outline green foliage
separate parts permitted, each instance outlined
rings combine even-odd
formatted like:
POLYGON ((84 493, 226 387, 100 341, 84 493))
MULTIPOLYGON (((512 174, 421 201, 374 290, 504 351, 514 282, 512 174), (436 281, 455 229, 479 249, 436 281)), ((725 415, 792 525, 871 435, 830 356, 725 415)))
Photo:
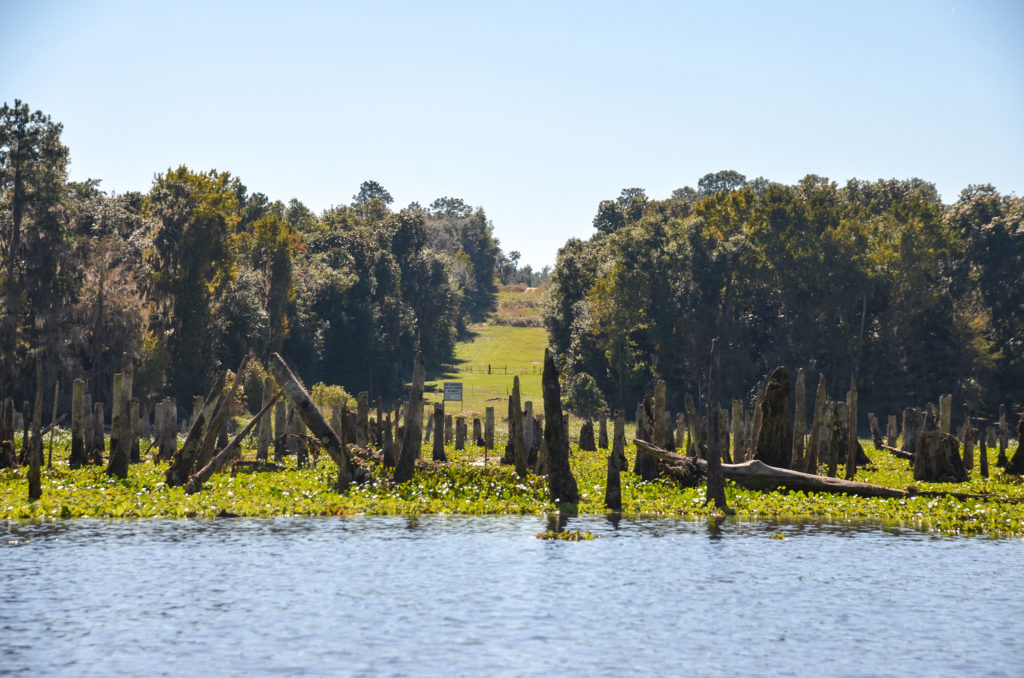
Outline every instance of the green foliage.
POLYGON ((999 402, 1024 402, 1024 296, 1024 278, 1024 200, 999 195, 990 187, 971 187, 952 208, 943 207, 933 186, 920 180, 849 181, 844 187, 812 174, 791 187, 726 171, 702 177, 699 192, 682 188, 667 201, 647 201, 638 220, 626 218, 623 206, 641 197, 630 188, 616 201, 602 201, 600 211, 616 210, 623 219, 586 241, 570 240, 561 250, 551 278, 545 324, 568 371, 591 374, 613 407, 629 410, 661 378, 669 384, 670 406, 678 410, 685 392, 701 393, 706 382, 707 351, 713 337, 722 338, 723 396, 742 399, 776 365, 807 368, 811 385, 824 373, 839 400, 852 370, 858 370, 861 406, 866 410, 897 412, 949 392, 975 410, 991 412, 999 402))
POLYGON ((571 373, 567 376, 563 398, 568 411, 584 418, 595 419, 599 416, 601 412, 607 411, 607 404, 596 382, 592 376, 583 372, 571 373))
POLYGON ((318 382, 311 387, 309 391, 310 397, 320 410, 329 416, 334 406, 347 407, 351 410, 354 410, 357 404, 355 398, 347 392, 342 386, 336 385, 327 385, 322 382, 318 382))

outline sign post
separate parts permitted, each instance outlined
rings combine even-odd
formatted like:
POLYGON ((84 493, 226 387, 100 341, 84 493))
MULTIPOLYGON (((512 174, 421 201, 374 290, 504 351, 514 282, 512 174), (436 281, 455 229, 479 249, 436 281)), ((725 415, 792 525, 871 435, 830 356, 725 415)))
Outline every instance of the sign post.
POLYGON ((460 409, 465 409, 462 405, 463 397, 463 384, 460 382, 444 382, 444 401, 460 401, 460 409))

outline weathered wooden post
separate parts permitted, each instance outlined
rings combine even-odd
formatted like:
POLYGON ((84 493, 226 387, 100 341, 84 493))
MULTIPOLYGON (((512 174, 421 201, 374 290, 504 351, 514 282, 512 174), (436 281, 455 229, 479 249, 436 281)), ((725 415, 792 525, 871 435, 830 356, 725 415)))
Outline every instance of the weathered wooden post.
POLYGON ((117 477, 122 479, 127 478, 130 459, 128 449, 130 441, 130 431, 127 421, 129 414, 129 406, 124 397, 125 393, 125 377, 123 372, 114 374, 113 403, 113 410, 111 424, 111 434, 110 453, 106 473, 109 476, 117 477))
POLYGON ((601 449, 608 449, 609 446, 609 442, 607 426, 607 414, 603 409, 600 413, 598 423, 598 447, 601 449))
POLYGON ((524 411, 522 419, 523 423, 523 436, 525 449, 528 457, 535 444, 539 445, 539 441, 534 441, 534 429, 532 424, 534 419, 534 409, 532 400, 524 402, 524 411))
POLYGON ((431 419, 433 423, 433 437, 432 460, 442 462, 447 461, 446 454, 444 448, 444 418, 445 416, 443 403, 434 405, 434 410, 431 419))
POLYGON ((454 443, 454 420, 452 414, 446 414, 444 422, 444 440, 446 445, 454 443))
MULTIPOLYGON (((286 452, 287 422, 287 406, 284 400, 280 400, 275 404, 274 413, 274 456, 275 462, 280 462, 283 458, 286 452)), ((340 435, 340 425, 336 431, 336 435, 340 435)))
POLYGON ((579 449, 585 451, 595 451, 597 447, 594 438, 594 432, 593 421, 588 418, 582 423, 579 436, 579 449))
POLYGON ((70 469, 77 469, 87 464, 88 460, 83 431, 84 415, 85 382, 81 379, 75 379, 73 383, 72 396, 71 447, 69 465, 70 469))
POLYGON ((414 368, 412 386, 409 400, 406 410, 402 444, 394 477, 394 483, 405 483, 413 477, 415 469, 415 461, 419 458, 421 451, 422 421, 423 413, 423 388, 425 377, 425 365, 422 352, 417 352, 414 362, 414 368))
POLYGON ((944 434, 934 431, 922 431, 919 435, 917 450, 914 455, 913 470, 913 480, 927 482, 965 482, 968 478, 959 453, 959 447, 955 438, 948 434, 944 434))
POLYGON ((309 455, 309 448, 307 438, 307 426, 301 417, 293 417, 293 428, 291 437, 295 444, 295 448, 296 464, 297 468, 304 468, 308 465, 309 455))
POLYGON ((363 448, 367 447, 369 438, 368 434, 369 428, 368 420, 369 414, 369 392, 363 391, 357 395, 357 424, 355 441, 358 446, 363 448))
POLYGON ((906 452, 912 453, 916 453, 917 441, 918 437, 923 421, 923 415, 921 411, 911 407, 906 407, 903 412, 902 433, 902 445, 901 449, 906 452))
POLYGON ((47 469, 52 468, 52 456, 55 432, 56 432, 59 395, 59 378, 55 383, 50 431, 47 458, 47 469))
POLYGON ((111 407, 111 420, 109 442, 109 457, 108 461, 107 474, 111 474, 111 463, 115 463, 114 459, 119 456, 121 448, 122 418, 121 409, 122 411, 121 399, 123 374, 119 372, 113 375, 113 381, 111 407))
POLYGON ((569 459, 568 432, 563 431, 564 421, 561 406, 561 396, 557 370, 551 351, 546 348, 542 382, 546 426, 544 431, 545 445, 547 449, 547 476, 551 500, 556 503, 576 503, 579 499, 577 484, 572 474, 569 459))
POLYGON ((686 456, 693 456, 702 458, 706 458, 705 446, 700 434, 699 419, 694 401, 691 395, 687 393, 684 398, 688 433, 688 442, 686 452, 686 456))
MULTIPOLYGON (((258 432, 258 438, 256 456, 257 461, 264 462, 268 461, 269 450, 273 436, 273 423, 272 418, 269 413, 260 418, 258 432)), ((274 396, 274 380, 268 376, 264 379, 262 395, 262 407, 266 407, 274 396)))
POLYGON ((42 498, 41 479, 41 469, 43 445, 41 431, 43 404, 43 377, 41 360, 37 355, 35 362, 36 371, 35 396, 35 404, 33 409, 31 438, 28 451, 29 459, 28 488, 30 500, 34 501, 42 498))
POLYGON ((952 429, 951 422, 952 398, 952 394, 942 394, 939 399, 939 432, 948 435, 952 429))
POLYGON ((715 337, 712 341, 709 371, 708 394, 708 430, 709 438, 708 442, 707 461, 708 477, 705 504, 714 501, 716 509, 727 510, 727 506, 724 485, 724 475, 721 462, 719 441, 720 437, 720 380, 719 373, 720 367, 719 340, 715 337))
POLYGON ((104 406, 102 401, 98 401, 93 404, 93 428, 90 447, 90 463, 96 465, 102 464, 105 450, 104 421, 105 417, 104 412, 104 406))
POLYGON ((978 442, 979 444, 979 473, 982 478, 988 478, 989 474, 988 455, 987 457, 988 446, 987 442, 992 428, 991 426, 985 431, 980 433, 978 442))
POLYGON ((141 428, 140 409, 140 402, 138 398, 132 398, 129 407, 129 427, 130 431, 129 438, 129 459, 130 463, 140 463, 140 432, 141 428))
POLYGON ((9 397, 0 402, 0 468, 13 468, 17 466, 17 461, 15 453, 14 444, 15 431, 13 414, 14 410, 13 399, 9 397))
POLYGON ((796 384, 794 391, 795 410, 794 414, 792 454, 790 468, 797 470, 804 468, 804 456, 805 448, 804 441, 807 427, 806 414, 806 396, 805 373, 803 368, 798 368, 796 384))
POLYGON ((1005 404, 1001 404, 999 409, 998 432, 998 456, 996 465, 1001 468, 1006 468, 1008 462, 1006 452, 1008 445, 1008 430, 1006 418, 1006 408, 1005 404))
POLYGON ((867 416, 870 430, 871 430, 873 443, 876 449, 881 449, 884 444, 884 437, 877 417, 874 412, 869 412, 867 416))
POLYGON ((962 454, 963 464, 968 473, 973 469, 974 465, 973 456, 974 456, 975 432, 971 422, 970 416, 966 416, 964 424, 961 433, 961 437, 963 444, 963 449, 962 454))
POLYGON ((485 451, 489 451, 494 449, 494 406, 487 406, 485 410, 484 437, 484 443, 485 451))
POLYGON ((659 380, 656 384, 654 389, 653 410, 652 442, 657 446, 663 449, 666 447, 667 431, 665 427, 666 401, 666 385, 664 380, 659 380))
POLYGON ((515 466, 517 475, 524 478, 528 472, 528 460, 527 451, 525 447, 523 417, 521 406, 520 383, 517 374, 513 380, 512 403, 512 419, 509 426, 509 434, 512 438, 515 466))
POLYGON ((886 444, 890 447, 896 447, 898 440, 898 427, 896 415, 888 415, 886 433, 886 444))
POLYGON ((847 400, 849 417, 848 421, 847 440, 847 456, 846 479, 851 480, 855 477, 857 464, 858 450, 857 423, 858 397, 857 391, 856 374, 851 374, 851 385, 847 400))
POLYGON ((760 425, 757 429, 757 436, 755 458, 771 466, 787 469, 792 457, 793 437, 793 426, 789 411, 790 389, 790 377, 785 368, 780 366, 773 371, 761 402, 761 416, 760 425))
MULTIPOLYGON (((382 431, 383 465, 389 468, 395 468, 397 465, 397 458, 395 441, 393 436, 391 418, 390 412, 385 416, 382 431)), ((435 429, 435 435, 438 435, 438 429, 435 429)), ((442 450, 443 448, 443 439, 442 441, 442 450)))
POLYGON ((456 417, 455 434, 455 449, 461 451, 465 450, 466 426, 465 415, 459 415, 456 417))

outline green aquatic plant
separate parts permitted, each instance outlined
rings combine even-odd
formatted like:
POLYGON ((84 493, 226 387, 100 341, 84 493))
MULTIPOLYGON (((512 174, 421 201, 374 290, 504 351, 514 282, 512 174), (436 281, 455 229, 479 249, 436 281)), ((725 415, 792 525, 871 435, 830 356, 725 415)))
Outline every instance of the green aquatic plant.
MULTIPOLYGON (((419 468, 410 482, 394 484, 387 469, 370 464, 369 480, 340 495, 332 488, 338 472, 325 454, 314 467, 296 468, 293 460, 285 460, 280 471, 213 475, 200 492, 188 496, 182 487, 169 488, 164 481, 165 463, 132 464, 127 480, 107 477, 100 465, 71 470, 68 466, 65 436, 59 434, 55 446, 53 467, 42 471, 43 498, 33 502, 28 500, 26 468, 0 470, 0 518, 17 521, 86 518, 189 518, 297 516, 553 514, 561 509, 550 501, 545 478, 532 474, 520 479, 511 467, 497 465, 498 453, 491 451, 484 466, 484 450, 472 444, 460 451, 448 448, 449 462, 419 468)), ((947 534, 1024 537, 1024 482, 999 470, 991 459, 992 477, 981 479, 975 469, 967 483, 954 484, 916 484, 918 489, 994 496, 994 500, 916 495, 901 499, 869 498, 832 494, 796 492, 758 492, 726 483, 727 502, 736 515, 726 517, 705 504, 705 486, 683 487, 666 478, 644 481, 628 471, 621 474, 622 514, 627 517, 665 517, 701 521, 713 517, 731 520, 818 521, 830 523, 866 522, 947 534)), ((603 515, 608 451, 585 452, 573 447, 570 462, 581 495, 569 515, 603 515)), ((857 480, 900 488, 914 484, 907 462, 873 449, 864 441, 874 465, 857 471, 857 480)), ((626 447, 632 468, 633 445, 626 447)), ((424 446, 423 459, 430 457, 430 446, 424 446)), ((251 458, 255 452, 246 448, 244 455, 251 458)))
POLYGON ((551 530, 535 535, 537 539, 546 540, 571 541, 588 541, 596 538, 590 531, 570 530, 559 531, 551 530))

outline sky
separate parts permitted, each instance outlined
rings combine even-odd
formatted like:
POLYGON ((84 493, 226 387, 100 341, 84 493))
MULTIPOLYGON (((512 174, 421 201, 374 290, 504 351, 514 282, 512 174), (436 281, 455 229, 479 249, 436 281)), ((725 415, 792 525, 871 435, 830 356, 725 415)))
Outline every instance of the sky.
POLYGON ((252 191, 285 201, 295 197, 315 211, 350 202, 363 180, 377 180, 394 196, 394 208, 451 195, 485 210, 505 251, 521 251, 520 265, 551 266, 567 238, 589 238, 598 203, 636 186, 658 200, 723 168, 790 184, 811 173, 837 180, 919 177, 935 183, 945 202, 953 202, 968 184, 990 183, 1003 193, 1024 194, 1024 2, 796 1, 727 2, 388 2, 120 2, 0 0, 0 102, 21 100, 63 124, 72 180, 100 179, 106 191, 148 190, 155 174, 177 166, 231 171, 252 191))

